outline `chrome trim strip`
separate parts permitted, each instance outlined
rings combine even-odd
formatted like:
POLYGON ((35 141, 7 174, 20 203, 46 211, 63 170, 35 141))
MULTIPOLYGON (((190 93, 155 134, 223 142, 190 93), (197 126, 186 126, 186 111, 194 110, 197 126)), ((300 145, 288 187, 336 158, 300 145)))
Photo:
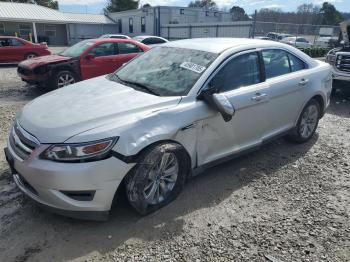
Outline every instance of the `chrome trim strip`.
POLYGON ((14 139, 15 144, 21 148, 22 149, 29 154, 33 153, 32 152, 32 150, 23 144, 19 137, 17 135, 14 129, 12 131, 12 135, 14 139))
POLYGON ((15 125, 18 130, 20 131, 23 136, 37 145, 40 145, 40 141, 35 137, 22 128, 18 122, 19 121, 16 121, 16 125, 15 125))

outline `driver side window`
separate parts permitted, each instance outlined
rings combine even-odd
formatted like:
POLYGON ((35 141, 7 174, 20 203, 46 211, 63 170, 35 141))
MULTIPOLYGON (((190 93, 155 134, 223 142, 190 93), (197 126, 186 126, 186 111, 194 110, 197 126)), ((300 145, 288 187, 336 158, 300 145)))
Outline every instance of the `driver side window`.
POLYGON ((256 84, 261 82, 260 68, 259 61, 259 56, 257 52, 251 52, 253 53, 244 54, 237 57, 228 62, 214 77, 209 84, 210 87, 217 89, 220 93, 230 91, 242 87, 256 84))

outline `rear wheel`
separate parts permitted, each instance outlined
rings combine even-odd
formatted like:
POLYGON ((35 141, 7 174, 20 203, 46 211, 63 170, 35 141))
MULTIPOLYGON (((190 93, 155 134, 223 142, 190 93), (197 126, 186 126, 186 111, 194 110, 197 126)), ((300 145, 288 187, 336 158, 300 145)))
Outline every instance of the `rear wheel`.
POLYGON ((26 59, 31 59, 37 57, 38 55, 34 53, 29 53, 25 55, 25 59, 28 60, 26 59))
POLYGON ((175 143, 165 143, 153 147, 145 152, 138 163, 128 175, 126 178, 126 189, 127 197, 129 202, 137 212, 144 215, 154 211, 166 205, 176 198, 182 190, 188 170, 188 161, 186 157, 186 153, 182 146, 175 143))
POLYGON ((298 143, 302 143, 306 142, 311 139, 315 132, 317 128, 319 120, 321 116, 321 112, 319 102, 314 99, 311 99, 304 108, 298 120, 297 126, 295 128, 292 133, 286 136, 286 139, 291 142, 298 143))

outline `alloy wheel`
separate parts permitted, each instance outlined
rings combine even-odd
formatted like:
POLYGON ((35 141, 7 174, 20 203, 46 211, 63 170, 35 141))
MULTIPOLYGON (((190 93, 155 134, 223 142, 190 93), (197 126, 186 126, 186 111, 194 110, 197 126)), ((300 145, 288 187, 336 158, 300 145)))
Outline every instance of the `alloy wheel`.
POLYGON ((165 200, 168 195, 173 189, 176 183, 178 175, 179 169, 179 164, 176 155, 173 153, 163 153, 154 165, 149 166, 147 181, 146 185, 144 189, 144 194, 145 198, 148 203, 153 205, 158 204, 165 200))
POLYGON ((305 139, 309 138, 313 133, 317 125, 317 122, 319 115, 318 109, 316 105, 312 104, 310 104, 306 109, 303 114, 302 117, 300 124, 299 131, 300 135, 305 139))
POLYGON ((58 79, 57 87, 60 88, 65 87, 63 86, 67 86, 71 84, 75 83, 75 79, 74 78, 71 74, 65 73, 66 74, 61 74, 58 79))

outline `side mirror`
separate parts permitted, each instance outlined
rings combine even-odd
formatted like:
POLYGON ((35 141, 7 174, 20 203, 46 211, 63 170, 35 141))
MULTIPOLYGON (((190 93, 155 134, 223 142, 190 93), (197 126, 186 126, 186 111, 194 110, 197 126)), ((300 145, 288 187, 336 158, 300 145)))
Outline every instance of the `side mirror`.
POLYGON ((225 95, 215 93, 213 94, 211 90, 206 90, 201 93, 200 98, 203 98, 209 105, 210 106, 220 112, 225 122, 229 122, 231 120, 235 113, 235 109, 234 107, 225 95))
POLYGON ((95 57, 95 55, 91 54, 89 54, 85 56, 85 59, 88 60, 93 60, 95 57))
POLYGON ((221 94, 213 94, 213 100, 218 110, 221 114, 225 121, 227 122, 231 120, 235 113, 235 109, 234 107, 225 95, 221 94))

